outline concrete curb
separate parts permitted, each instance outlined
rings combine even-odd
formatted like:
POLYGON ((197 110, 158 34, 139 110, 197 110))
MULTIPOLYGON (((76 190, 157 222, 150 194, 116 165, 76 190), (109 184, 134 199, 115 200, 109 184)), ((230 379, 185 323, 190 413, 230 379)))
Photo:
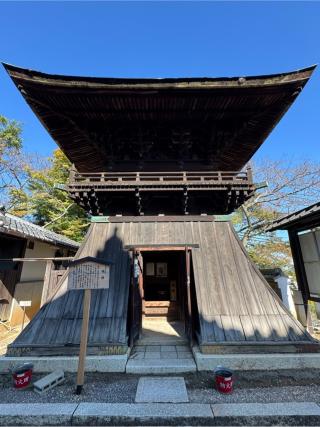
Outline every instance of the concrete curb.
POLYGON ((293 369, 318 369, 320 365, 320 353, 306 353, 292 354, 288 353, 262 354, 204 354, 200 352, 199 348, 195 347, 192 349, 198 371, 211 371, 219 365, 226 366, 231 369, 243 371, 246 370, 270 370, 293 369))
MULTIPOLYGON (((65 372, 77 372, 78 362, 78 356, 61 356, 57 357, 51 356, 49 357, 0 357, 0 372, 6 371, 14 366, 20 365, 23 363, 32 363, 34 366, 34 372, 51 372, 55 370, 62 370, 65 372)), ((126 365, 128 360, 129 350, 126 354, 122 355, 94 356, 86 356, 86 372, 125 372, 126 365)))
POLYGON ((118 403, 109 404, 99 403, 94 404, 88 403, 81 403, 75 412, 72 421, 72 425, 182 425, 209 425, 213 418, 213 414, 209 404, 196 404, 188 403, 186 404, 148 403, 126 404, 118 403))
POLYGON ((36 403, 32 404, 0 404, 0 426, 20 426, 31 425, 40 426, 49 425, 53 426, 58 425, 71 425, 72 421, 72 417, 79 404, 51 404, 36 403))
POLYGON ((273 403, 263 404, 259 403, 241 404, 203 404, 191 403, 169 404, 165 403, 157 404, 145 403, 136 404, 114 403, 47 404, 0 404, 0 426, 45 425, 152 425, 196 425, 219 426, 246 425, 320 425, 320 406, 312 402, 289 402, 287 403, 273 403))

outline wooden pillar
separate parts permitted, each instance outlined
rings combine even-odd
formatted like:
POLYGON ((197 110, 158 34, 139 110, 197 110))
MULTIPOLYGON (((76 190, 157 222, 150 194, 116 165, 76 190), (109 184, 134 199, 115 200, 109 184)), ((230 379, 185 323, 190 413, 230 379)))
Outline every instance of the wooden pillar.
POLYGON ((138 281, 139 292, 139 296, 141 300, 141 306, 139 322, 139 337, 141 332, 142 326, 142 313, 146 312, 145 311, 145 303, 144 294, 143 275, 143 259, 141 253, 142 252, 138 252, 138 260, 140 271, 138 281))
POLYGON ((189 248, 185 247, 186 271, 186 279, 187 299, 188 320, 188 333, 190 341, 190 344, 192 347, 193 343, 193 326, 192 309, 191 290, 190 269, 190 252, 189 248))
POLYGON ((300 243, 299 239, 298 232, 294 230, 288 231, 290 244, 291 248, 296 275, 298 286, 298 288, 301 292, 305 312, 307 321, 307 325, 304 326, 308 326, 310 330, 310 315, 308 307, 308 300, 310 299, 310 295, 308 283, 304 263, 300 243))
POLYGON ((84 291, 83 312, 83 316, 81 334, 80 349, 78 366, 76 394, 78 395, 81 394, 84 382, 84 376, 85 362, 87 350, 88 333, 89 327, 90 311, 91 293, 91 289, 85 289, 84 291))
POLYGON ((44 282, 42 292, 41 303, 40 307, 42 307, 46 302, 50 293, 51 275, 51 273, 54 267, 52 260, 48 260, 46 263, 46 268, 44 278, 44 282))
POLYGON ((134 274, 135 274, 134 270, 135 266, 134 264, 135 256, 135 252, 133 249, 131 252, 131 272, 130 289, 130 293, 131 297, 130 300, 131 304, 130 305, 130 326, 129 335, 130 333, 129 340, 129 345, 132 349, 134 342, 134 317, 135 297, 135 288, 134 290, 135 281, 134 274))
POLYGON ((249 184, 253 184, 253 175, 251 165, 249 164, 247 168, 247 179, 249 184))

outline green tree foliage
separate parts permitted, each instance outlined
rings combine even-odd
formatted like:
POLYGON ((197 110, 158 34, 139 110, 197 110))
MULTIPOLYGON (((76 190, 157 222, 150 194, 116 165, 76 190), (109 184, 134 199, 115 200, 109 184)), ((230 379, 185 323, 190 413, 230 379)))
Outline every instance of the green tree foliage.
POLYGON ((261 268, 281 268, 284 273, 293 280, 295 278, 290 246, 289 242, 284 240, 284 239, 274 235, 270 238, 265 240, 249 242, 247 245, 247 249, 250 256, 253 261, 261 268))
POLYGON ((0 205, 7 205, 9 198, 9 192, 17 188, 23 188, 25 181, 25 168, 26 160, 22 153, 22 139, 21 137, 22 129, 20 124, 14 120, 10 120, 0 115, 0 205))
POLYGON ((0 115, 0 153, 2 160, 6 154, 10 152, 10 150, 19 150, 22 148, 21 131, 22 131, 21 126, 19 123, 13 120, 10 120, 0 115))
POLYGON ((25 168, 27 176, 26 181, 26 186, 22 189, 17 187, 10 192, 11 196, 12 206, 11 213, 20 216, 29 216, 37 224, 68 237, 77 241, 81 241, 88 227, 88 218, 85 212, 69 198, 68 193, 60 188, 67 182, 71 165, 69 161, 59 148, 57 149, 45 164, 35 169, 29 166, 25 168))

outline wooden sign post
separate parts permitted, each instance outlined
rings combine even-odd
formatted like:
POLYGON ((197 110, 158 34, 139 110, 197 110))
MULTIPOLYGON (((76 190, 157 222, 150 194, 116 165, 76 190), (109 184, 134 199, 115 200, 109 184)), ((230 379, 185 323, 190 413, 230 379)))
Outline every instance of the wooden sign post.
POLYGON ((103 260, 91 257, 87 257, 78 259, 70 263, 68 279, 68 290, 84 290, 83 309, 83 315, 81 331, 80 349, 78 366, 77 379, 76 394, 81 394, 84 382, 85 361, 86 357, 90 314, 91 289, 109 289, 110 267, 110 263, 106 262, 103 260))
POLYGON ((84 377, 85 361, 87 349, 88 332, 89 324, 90 305, 91 299, 91 289, 84 289, 83 316, 81 334, 80 347, 78 367, 77 378, 77 382, 76 393, 77 395, 81 394, 84 382, 84 377))

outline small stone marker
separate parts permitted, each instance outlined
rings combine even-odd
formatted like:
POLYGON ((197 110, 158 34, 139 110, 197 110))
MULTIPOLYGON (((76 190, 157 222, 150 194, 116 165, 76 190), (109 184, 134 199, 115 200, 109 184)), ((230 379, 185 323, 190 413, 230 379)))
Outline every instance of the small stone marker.
POLYGON ((64 373, 62 370, 57 370, 35 382, 34 385, 34 391, 40 394, 41 394, 51 389, 65 380, 64 373))
POLYGON ((183 377, 140 377, 138 385, 135 400, 136 403, 178 403, 189 402, 187 391, 183 377))

